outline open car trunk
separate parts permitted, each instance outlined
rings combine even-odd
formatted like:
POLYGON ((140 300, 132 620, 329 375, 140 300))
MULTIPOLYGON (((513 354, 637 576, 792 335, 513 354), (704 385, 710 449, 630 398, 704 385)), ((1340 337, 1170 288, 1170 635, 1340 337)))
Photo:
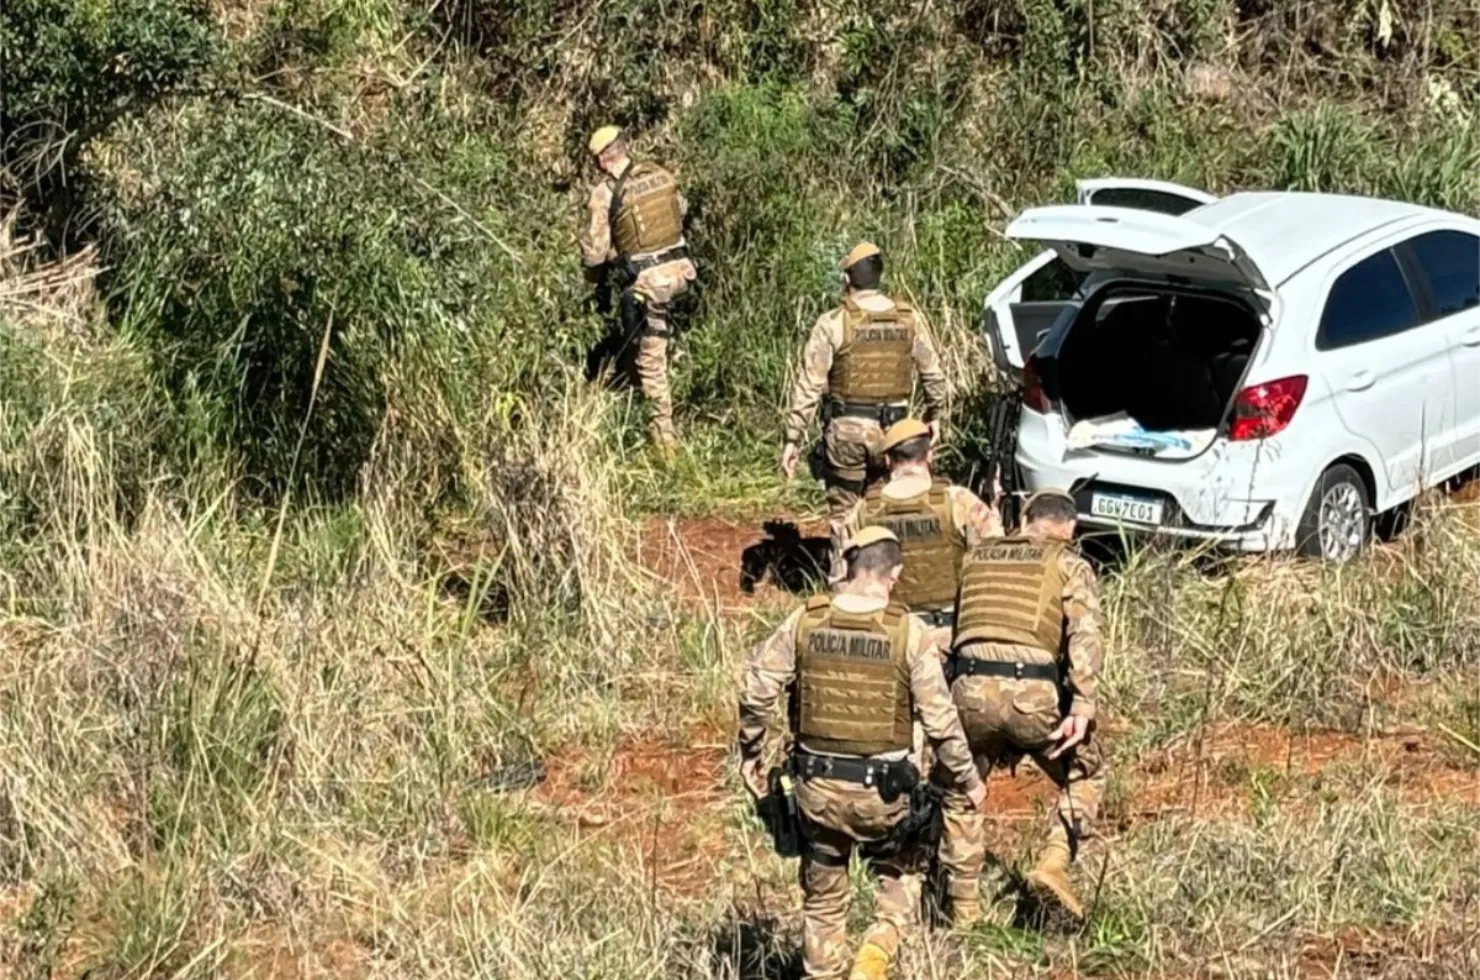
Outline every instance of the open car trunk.
POLYGON ((1234 296, 1223 292, 1141 283, 1107 285, 1087 301, 1062 342, 1052 371, 1054 391, 1069 425, 1068 448, 1132 452, 1164 458, 1186 458, 1200 454, 1212 444, 1229 413, 1262 329, 1258 313, 1234 296))

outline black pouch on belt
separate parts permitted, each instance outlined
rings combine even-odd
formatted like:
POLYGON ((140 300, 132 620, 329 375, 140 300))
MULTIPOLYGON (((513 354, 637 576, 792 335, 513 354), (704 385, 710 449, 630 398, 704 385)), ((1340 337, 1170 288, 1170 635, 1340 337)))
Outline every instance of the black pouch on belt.
POLYGON ((938 847, 943 831, 943 797, 940 789, 931 780, 918 780, 909 790, 909 809, 889 837, 870 848, 871 856, 886 857, 923 850, 932 853, 938 847))
POLYGON ((903 795, 912 792, 921 781, 920 772, 913 762, 908 759, 889 763, 878 785, 878 790, 883 801, 887 803, 892 803, 903 795))

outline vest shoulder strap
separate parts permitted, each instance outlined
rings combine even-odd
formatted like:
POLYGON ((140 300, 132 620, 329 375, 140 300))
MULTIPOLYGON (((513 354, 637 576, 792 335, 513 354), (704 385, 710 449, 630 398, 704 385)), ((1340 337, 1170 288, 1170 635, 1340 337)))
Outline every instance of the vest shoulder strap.
POLYGON ((842 330, 842 337, 841 350, 848 350, 853 344, 856 327, 864 314, 851 297, 845 297, 843 303, 839 308, 842 330))
MULTIPOLYGON (((932 483, 927 499, 929 507, 945 518, 950 512, 950 491, 953 485, 948 481, 937 477, 932 483)), ((954 533, 956 528, 952 527, 943 529, 954 533)))
POLYGON ((827 594, 810 597, 805 604, 803 613, 796 623, 794 638, 799 644, 805 631, 823 628, 828 622, 831 616, 830 607, 831 603, 827 594))
POLYGON ((890 602, 883 612, 883 626, 892 633, 900 627, 908 615, 908 608, 899 603, 890 602))
POLYGON ((618 178, 609 178, 608 182, 611 189, 611 196, 608 209, 608 227, 615 227, 620 212, 622 196, 627 180, 637 168, 637 164, 630 164, 618 178))

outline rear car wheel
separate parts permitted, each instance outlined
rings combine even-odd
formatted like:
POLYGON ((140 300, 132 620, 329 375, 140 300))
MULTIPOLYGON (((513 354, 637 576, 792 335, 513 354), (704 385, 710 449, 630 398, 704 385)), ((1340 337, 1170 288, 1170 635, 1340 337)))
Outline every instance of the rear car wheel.
POLYGON ((1343 563, 1355 557, 1367 544, 1371 534, 1372 523, 1370 495, 1360 475, 1348 464, 1336 464, 1323 473, 1308 503, 1298 529, 1298 550, 1303 555, 1335 563, 1343 563))

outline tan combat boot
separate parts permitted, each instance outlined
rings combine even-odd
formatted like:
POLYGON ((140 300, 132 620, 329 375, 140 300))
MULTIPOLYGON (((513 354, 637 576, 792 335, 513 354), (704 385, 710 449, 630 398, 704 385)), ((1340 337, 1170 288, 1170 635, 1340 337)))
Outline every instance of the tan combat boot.
POLYGON ((1037 897, 1061 908, 1076 919, 1084 919, 1084 910, 1072 887, 1068 873, 1071 862, 1071 853, 1067 842, 1054 837, 1046 844, 1033 868, 1026 876, 1027 886, 1037 897))
POLYGON ((886 980, 889 974, 890 956, 883 948, 873 942, 865 942, 859 949, 847 980, 886 980))
POLYGON ((652 451, 661 465, 668 466, 674 464, 679 453, 679 443, 675 434, 670 429, 669 431, 655 432, 650 436, 652 451))
POLYGON ((983 919, 979 893, 975 881, 970 888, 958 887, 953 884, 949 889, 949 901, 950 923, 953 928, 964 930, 971 928, 983 919))

